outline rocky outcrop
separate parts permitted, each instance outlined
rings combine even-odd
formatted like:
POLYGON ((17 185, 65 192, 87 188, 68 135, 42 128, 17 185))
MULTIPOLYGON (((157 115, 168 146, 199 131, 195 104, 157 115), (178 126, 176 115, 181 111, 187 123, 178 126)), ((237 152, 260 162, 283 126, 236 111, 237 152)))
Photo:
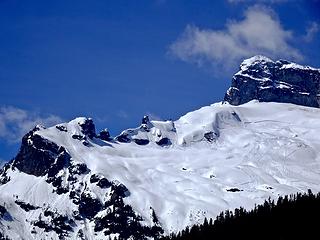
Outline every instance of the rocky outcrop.
POLYGON ((98 138, 105 141, 111 141, 112 139, 108 130, 109 129, 105 129, 103 130, 98 134, 97 138, 98 138))
POLYGON ((255 99, 264 102, 273 102, 290 103, 312 107, 319 107, 320 101, 320 69, 317 69, 306 66, 302 66, 285 60, 279 60, 275 62, 270 59, 263 56, 257 56, 244 60, 240 66, 240 70, 233 77, 231 86, 225 95, 224 100, 233 105, 239 105, 255 99))
POLYGON ((70 159, 69 155, 63 147, 60 147, 56 144, 42 137, 36 133, 41 127, 37 126, 23 137, 20 149, 12 164, 12 167, 16 168, 25 173, 37 176, 43 176, 47 174, 54 176, 61 169, 66 165, 68 165, 70 159))
POLYGON ((135 144, 143 146, 154 143, 162 147, 166 147, 172 145, 173 142, 176 135, 176 130, 173 121, 166 121, 165 124, 161 123, 159 125, 159 121, 150 121, 149 117, 146 114, 142 119, 141 123, 139 127, 125 130, 119 135, 114 138, 115 142, 126 143, 134 142, 135 144))
MULTIPOLYGON (((48 187, 52 189, 52 194, 58 198, 65 199, 65 204, 74 209, 71 214, 62 211, 50 203, 46 202, 42 205, 37 205, 15 196, 14 204, 24 212, 28 213, 32 213, 32 219, 28 219, 31 227, 30 232, 36 239, 41 232, 55 234, 60 239, 70 239, 77 229, 77 239, 86 239, 82 226, 84 221, 89 222, 93 227, 95 234, 101 234, 107 237, 113 234, 119 235, 122 239, 141 239, 156 238, 162 235, 163 231, 154 212, 155 219, 151 226, 146 226, 142 217, 130 205, 126 204, 124 199, 130 196, 130 192, 125 185, 115 180, 110 181, 102 175, 92 172, 85 163, 74 161, 69 154, 66 148, 62 147, 40 135, 39 131, 44 128, 37 126, 23 137, 21 147, 16 157, 4 166, 0 173, 0 184, 6 184, 11 180, 8 174, 18 170, 27 174, 44 179, 48 187), (100 198, 96 193, 101 193, 100 198)), ((81 140, 93 137, 94 129, 94 124, 90 120, 77 123, 81 128, 81 135, 77 134, 70 135, 71 139, 81 140), (81 136, 81 139, 73 136, 81 136)), ((4 207, 0 206, 0 219, 10 215, 4 207)), ((61 128, 59 124, 58 131, 67 132, 67 127, 61 128)))
POLYGON ((85 119, 81 119, 78 123, 82 130, 81 130, 83 134, 84 134, 90 138, 91 139, 96 136, 95 127, 95 126, 92 119, 90 118, 83 118, 85 119))

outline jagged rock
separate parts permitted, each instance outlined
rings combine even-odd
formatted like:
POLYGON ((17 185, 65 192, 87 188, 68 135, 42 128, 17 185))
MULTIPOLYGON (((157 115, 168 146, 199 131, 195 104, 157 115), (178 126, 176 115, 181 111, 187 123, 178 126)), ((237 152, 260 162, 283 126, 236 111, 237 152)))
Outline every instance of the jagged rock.
POLYGON ((86 137, 82 135, 75 134, 71 136, 73 137, 71 138, 78 140, 85 140, 86 138, 86 137))
POLYGON ((69 189, 63 186, 62 183, 62 177, 60 176, 58 177, 54 176, 56 177, 49 178, 46 180, 48 183, 52 183, 52 186, 55 187, 54 192, 56 192, 58 195, 66 193, 70 190, 69 189))
POLYGON ((156 142, 157 145, 162 146, 167 146, 172 144, 170 139, 165 137, 166 138, 163 138, 156 142))
POLYGON ((5 207, 1 205, 0 206, 0 218, 2 218, 5 214, 7 211, 5 207))
POLYGON ((124 133, 120 134, 120 135, 116 137, 116 140, 123 143, 127 143, 131 142, 131 139, 129 138, 127 133, 124 133))
POLYGON ((48 178, 50 178, 55 177, 57 173, 65 167, 67 167, 70 163, 71 156, 69 155, 65 149, 66 148, 61 147, 58 149, 58 153, 59 153, 55 160, 54 164, 51 165, 48 170, 48 178))
POLYGON ((237 188, 231 188, 226 190, 229 192, 237 192, 244 191, 237 188))
POLYGON ((121 132, 121 134, 114 139, 119 142, 126 143, 134 142, 138 145, 147 145, 151 142, 158 144, 160 146, 167 146, 172 144, 171 139, 176 134, 176 130, 173 121, 168 121, 164 122, 158 121, 150 121, 148 116, 143 116, 142 123, 139 127, 127 129, 121 132))
POLYGON ((89 137, 91 139, 96 136, 95 127, 95 126, 92 119, 90 118, 85 118, 78 122, 78 123, 81 128, 82 133, 89 137))
POLYGON ((56 125, 56 128, 61 131, 66 132, 67 132, 67 128, 65 126, 61 125, 56 125))
POLYGON ((99 186, 101 188, 107 188, 111 187, 111 182, 109 182, 106 178, 102 178, 98 181, 97 186, 99 186))
POLYGON ((30 210, 35 210, 41 207, 30 205, 32 204, 26 203, 20 200, 17 200, 14 202, 24 210, 27 212, 32 211, 30 210))
POLYGON ((98 134, 97 138, 98 138, 105 141, 111 141, 112 139, 110 136, 110 134, 108 130, 109 129, 105 129, 103 130, 98 134))
POLYGON ((10 181, 10 177, 7 175, 7 171, 10 169, 11 165, 11 163, 6 163, 0 171, 0 183, 1 185, 4 184, 8 183, 10 181))
POLYGON ((90 183, 95 183, 99 181, 100 177, 98 175, 94 174, 92 175, 91 175, 90 179, 90 183))
POLYGON ((110 196, 111 194, 111 202, 112 202, 116 199, 122 198, 126 197, 130 195, 130 193, 126 186, 120 183, 113 183, 111 189, 110 196))
POLYGON ((282 60, 274 62, 268 58, 261 56, 257 56, 244 60, 240 66, 240 70, 233 77, 231 86, 225 95, 224 100, 233 105, 239 105, 255 99, 264 102, 275 102, 290 103, 312 107, 319 107, 320 99, 320 70, 282 60))
POLYGON ((48 232, 53 231, 57 233, 60 238, 62 238, 68 236, 68 232, 72 231, 73 229, 74 221, 67 216, 65 215, 59 214, 58 212, 54 212, 48 209, 47 208, 44 212, 44 216, 50 218, 48 219, 42 219, 39 215, 39 219, 31 222, 32 225, 40 228, 44 229, 45 232, 48 232))
POLYGON ((70 199, 75 199, 77 195, 76 191, 70 191, 69 196, 70 199))
POLYGON ((149 140, 147 139, 133 139, 134 142, 139 145, 147 145, 149 142, 149 140))
POLYGON ((97 199, 92 197, 89 193, 82 193, 80 198, 79 211, 80 215, 84 216, 83 217, 91 219, 93 217, 101 210, 103 206, 101 202, 97 199))
POLYGON ((142 120, 142 124, 148 124, 150 122, 149 117, 150 116, 145 115, 142 120))
POLYGON ((92 146, 90 143, 91 142, 86 141, 82 141, 82 144, 87 147, 92 146))
POLYGON ((0 231, 0 240, 10 240, 7 236, 3 235, 0 231))
POLYGON ((148 132, 149 132, 151 127, 152 127, 152 125, 150 121, 148 116, 146 115, 145 115, 142 120, 140 128, 145 131, 148 132))
MULTIPOLYGON (((155 221, 155 225, 151 227, 142 225, 141 222, 143 220, 141 216, 137 215, 133 210, 131 206, 124 204, 123 199, 119 194, 118 198, 112 199, 109 204, 112 207, 108 209, 107 213, 103 216, 95 217, 94 220, 95 225, 94 230, 98 232, 104 230, 104 234, 107 235, 118 233, 121 239, 147 239, 154 236, 156 240, 163 232, 162 228, 155 221)), ((157 221, 157 218, 154 212, 155 219, 153 220, 157 221)))
POLYGON ((90 171, 87 166, 86 164, 82 163, 74 164, 76 163, 71 163, 69 167, 68 166, 69 172, 69 173, 73 175, 76 174, 80 175, 82 174, 86 174, 90 171))
POLYGON ((37 129, 34 129, 28 133, 23 137, 21 146, 19 152, 13 161, 12 166, 18 169, 23 172, 37 176, 44 176, 55 162, 56 158, 59 153, 59 146, 52 142, 36 134, 37 129))
POLYGON ((77 234, 77 239, 84 240, 85 240, 85 237, 82 229, 80 229, 77 234))
POLYGON ((215 133, 211 131, 212 132, 208 132, 204 134, 204 138, 209 142, 213 142, 215 139, 216 134, 215 133))

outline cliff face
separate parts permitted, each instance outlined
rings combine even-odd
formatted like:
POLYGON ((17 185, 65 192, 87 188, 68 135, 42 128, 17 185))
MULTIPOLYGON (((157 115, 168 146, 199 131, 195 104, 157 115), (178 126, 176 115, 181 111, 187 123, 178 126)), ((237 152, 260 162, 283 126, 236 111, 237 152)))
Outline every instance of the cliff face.
POLYGON ((319 107, 320 101, 320 70, 306 66, 302 66, 294 63, 282 60, 279 60, 275 62, 263 56, 256 56, 245 60, 241 63, 239 71, 233 76, 231 86, 225 95, 224 100, 233 105, 239 105, 255 99, 261 102, 275 102, 290 103, 312 107, 319 107))

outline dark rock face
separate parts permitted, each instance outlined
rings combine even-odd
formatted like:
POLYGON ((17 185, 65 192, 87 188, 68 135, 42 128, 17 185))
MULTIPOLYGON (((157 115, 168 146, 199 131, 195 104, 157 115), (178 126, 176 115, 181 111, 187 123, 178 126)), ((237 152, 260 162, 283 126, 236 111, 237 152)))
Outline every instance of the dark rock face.
POLYGON ((65 126, 61 125, 57 125, 56 128, 61 131, 66 132, 67 132, 67 128, 65 126))
POLYGON ((142 120, 141 124, 140 129, 144 131, 149 132, 151 127, 152 127, 152 125, 150 121, 149 116, 145 115, 142 119, 142 120))
POLYGON ((71 163, 69 167, 68 166, 69 172, 72 175, 77 174, 79 175, 89 173, 90 171, 86 165, 87 164, 81 163, 77 164, 71 163))
POLYGON ((243 61, 243 62, 240 66, 240 71, 233 76, 232 84, 225 95, 224 100, 233 105, 239 105, 255 99, 264 102, 273 102, 290 103, 312 107, 319 107, 320 101, 320 70, 308 67, 301 66, 287 61, 281 60, 275 62, 263 56, 256 56, 243 61))
POLYGON ((104 216, 95 218, 95 226, 94 231, 103 231, 104 229, 104 234, 107 235, 114 233, 118 233, 121 239, 148 239, 152 236, 156 240, 163 232, 162 228, 156 225, 150 228, 146 226, 141 225, 140 221, 144 220, 140 216, 135 214, 131 206, 124 204, 121 198, 114 201, 112 205, 113 205, 113 210, 110 209, 108 214, 104 216))
POLYGON ((97 184, 97 186, 99 186, 101 188, 107 188, 111 187, 111 183, 105 178, 103 178, 99 180, 97 184))
POLYGON ((7 175, 7 171, 10 169, 11 165, 10 165, 11 163, 10 161, 10 163, 6 163, 0 171, 0 182, 1 186, 3 184, 5 184, 10 181, 10 177, 7 175))
POLYGON ((131 142, 131 140, 128 135, 127 133, 124 133, 120 134, 120 135, 116 137, 116 141, 122 142, 123 143, 127 143, 131 142))
POLYGON ((102 140, 107 141, 111 141, 112 139, 108 130, 109 129, 105 129, 103 130, 99 133, 97 137, 102 140))
POLYGON ((215 135, 217 134, 211 131, 209 132, 208 132, 204 134, 204 138, 209 142, 213 142, 216 138, 217 135, 215 135))
POLYGON ((147 139, 133 139, 134 142, 139 145, 147 145, 149 142, 149 140, 147 139))
POLYGON ((91 139, 96 136, 95 127, 95 126, 92 119, 90 118, 86 118, 85 120, 78 123, 82 130, 82 133, 89 137, 91 139))
POLYGON ((37 129, 35 128, 23 137, 21 147, 18 154, 13 161, 12 166, 16 168, 25 173, 37 176, 43 176, 50 172, 54 175, 67 164, 70 158, 69 154, 67 153, 65 149, 48 140, 43 138, 39 135, 36 134, 37 129))
POLYGON ((226 190, 229 192, 239 192, 244 191, 237 188, 231 188, 226 190))
POLYGON ((118 233, 121 239, 147 239, 151 237, 157 239, 163 232, 156 215, 153 210, 152 214, 154 225, 151 227, 145 226, 141 224, 142 218, 140 215, 136 214, 130 205, 126 205, 122 199, 130 195, 129 191, 124 185, 120 183, 112 182, 112 184, 109 195, 110 199, 104 203, 104 208, 107 210, 105 214, 101 216, 95 216, 94 221, 95 225, 94 230, 98 232, 102 230, 105 235, 108 235, 118 233))
POLYGON ((60 153, 56 156, 54 164, 51 165, 48 169, 48 178, 55 177, 56 174, 62 169, 70 164, 71 157, 70 156, 67 152, 63 147, 60 147, 58 151, 60 153))
POLYGON ((111 187, 111 200, 114 200, 119 198, 123 198, 129 196, 130 194, 129 190, 127 189, 125 185, 117 183, 113 183, 113 185, 111 187))
POLYGON ((78 140, 86 140, 86 137, 82 135, 75 134, 71 136, 73 137, 71 138, 78 140))
POLYGON ((145 115, 142 119, 142 124, 148 124, 150 122, 149 117, 150 116, 145 115))
POLYGON ((79 214, 85 218, 92 218, 101 210, 102 210, 103 205, 102 204, 99 200, 95 198, 88 193, 82 193, 81 196, 79 203, 79 214))
POLYGON ((7 212, 6 208, 0 205, 0 218, 2 218, 5 214, 7 212))
POLYGON ((98 175, 94 174, 92 175, 91 175, 90 179, 90 183, 95 183, 99 181, 100 179, 100 177, 98 175))
POLYGON ((166 138, 163 138, 156 142, 157 145, 162 146, 168 146, 172 144, 171 140, 170 139, 165 137, 166 138))
POLYGON ((27 212, 38 209, 39 208, 41 207, 30 205, 32 204, 26 203, 20 200, 16 200, 15 203, 19 206, 25 211, 27 212))
POLYGON ((50 219, 42 219, 41 215, 40 215, 38 220, 31 222, 32 225, 40 228, 44 229, 45 232, 48 232, 53 231, 57 233, 60 239, 65 238, 63 237, 68 237, 68 232, 72 231, 73 229, 74 221, 67 216, 61 214, 56 211, 54 212, 48 209, 47 208, 44 212, 44 216, 50 219))

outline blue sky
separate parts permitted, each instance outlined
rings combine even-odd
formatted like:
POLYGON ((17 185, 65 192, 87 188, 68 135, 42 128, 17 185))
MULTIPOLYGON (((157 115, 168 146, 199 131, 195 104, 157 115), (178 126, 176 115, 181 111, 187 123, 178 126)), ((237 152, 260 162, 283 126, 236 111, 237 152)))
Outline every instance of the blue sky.
POLYGON ((258 1, 232 0, 219 1, 205 0, 183 1, 173 0, 107 1, 103 0, 79 1, 32 1, 0 0, 0 159, 7 160, 13 157, 18 149, 21 136, 36 123, 50 125, 60 121, 67 121, 79 116, 91 116, 94 120, 98 130, 107 127, 114 136, 125 128, 134 127, 139 124, 143 115, 148 114, 155 119, 175 119, 187 112, 217 101, 221 101, 234 73, 242 59, 257 54, 264 54, 273 59, 283 58, 320 68, 320 2, 315 0, 302 1, 298 0, 262 0, 258 1))

